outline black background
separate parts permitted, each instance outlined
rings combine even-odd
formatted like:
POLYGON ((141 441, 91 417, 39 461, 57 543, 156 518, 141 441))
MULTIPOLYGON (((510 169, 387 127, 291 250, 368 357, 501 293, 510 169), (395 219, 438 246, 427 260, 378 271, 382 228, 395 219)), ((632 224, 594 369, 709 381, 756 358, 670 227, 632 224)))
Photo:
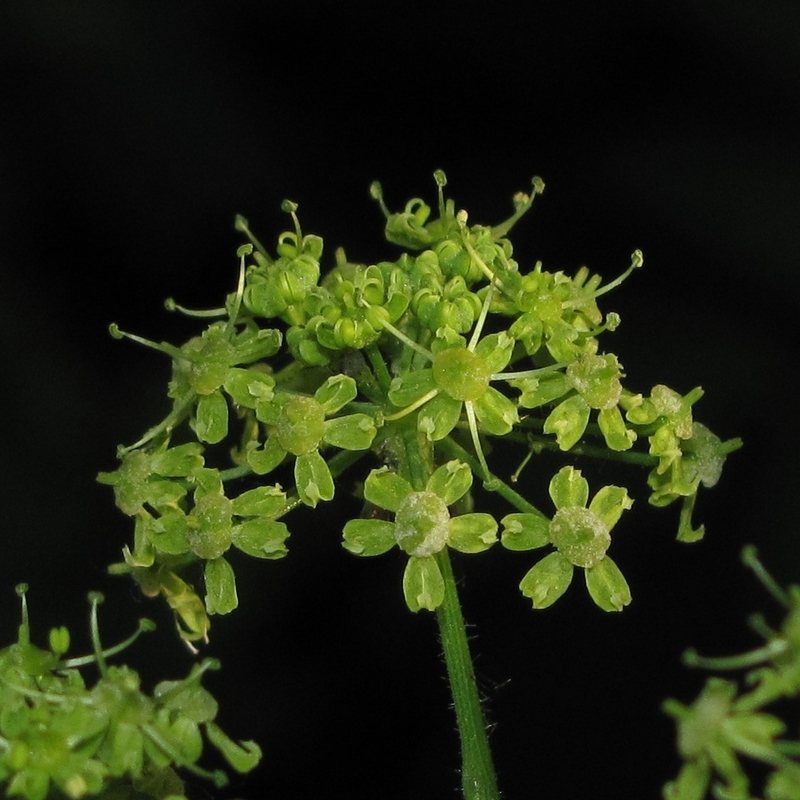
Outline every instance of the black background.
MULTIPOLYGON (((677 768, 672 724, 658 708, 665 696, 692 699, 702 682, 678 663, 686 645, 719 655, 755 645, 744 618, 755 609, 778 612, 737 560, 743 542, 754 542, 780 581, 798 580, 796 370, 798 214, 798 99, 800 95, 800 9, 795 2, 527 2, 523 12, 504 4, 248 2, 6 2, 0 8, 0 353, 2 360, 0 522, 0 634, 10 642, 18 620, 14 583, 29 580, 32 619, 41 641, 50 625, 70 624, 78 649, 87 647, 84 592, 102 588, 109 640, 146 614, 160 621, 159 631, 130 651, 129 660, 150 682, 187 673, 191 657, 173 634, 168 611, 104 571, 130 536, 130 527, 93 475, 115 467, 115 445, 131 442, 166 412, 167 359, 106 335, 109 321, 151 338, 181 342, 197 328, 162 309, 167 295, 193 307, 217 306, 236 280, 234 213, 242 213, 268 243, 288 225, 279 203, 286 196, 298 202, 304 230, 325 236, 328 260, 339 244, 358 262, 396 256, 382 241, 382 217, 366 190, 378 178, 394 210, 413 195, 435 200, 434 168, 448 172, 448 192, 473 220, 492 224, 509 215, 511 196, 541 174, 548 188, 513 237, 519 262, 572 271, 583 263, 610 279, 625 268, 634 247, 645 252, 645 266, 603 303, 624 321, 605 341, 626 367, 628 387, 644 391, 661 381, 684 393, 699 384, 707 391, 694 414, 724 438, 743 436, 746 448, 730 459, 719 487, 700 496, 696 519, 707 524, 707 540, 691 547, 673 542, 677 509, 651 510, 641 481, 635 508, 620 524, 612 553, 631 583, 635 602, 619 616, 593 608, 579 581, 551 611, 534 613, 515 587, 533 558, 501 552, 456 560, 505 797, 655 797, 677 768)), ((222 702, 221 722, 234 737, 258 739, 266 752, 260 771, 219 794, 224 797, 442 798, 456 796, 457 745, 432 616, 406 612, 399 585, 402 557, 356 560, 339 548, 340 522, 328 510, 292 524, 291 557, 273 564, 236 560, 242 608, 214 622, 209 653, 223 659, 223 669, 207 681, 222 702)), ((542 461, 524 473, 539 492, 556 465, 542 461)), ((578 462, 597 487, 618 473, 578 462)))

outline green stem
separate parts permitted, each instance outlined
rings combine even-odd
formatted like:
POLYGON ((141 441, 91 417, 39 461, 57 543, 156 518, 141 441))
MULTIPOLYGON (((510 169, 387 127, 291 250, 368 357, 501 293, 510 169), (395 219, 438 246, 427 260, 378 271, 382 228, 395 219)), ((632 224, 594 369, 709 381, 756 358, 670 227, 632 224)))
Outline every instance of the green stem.
MULTIPOLYGON (((436 611, 442 645, 455 711, 461 746, 462 770, 462 790, 464 800, 499 800, 499 794, 468 643, 465 622, 462 614, 455 579, 446 547, 435 556, 444 581, 444 601, 436 611)), ((398 462, 398 471, 419 491, 423 489, 434 467, 433 455, 428 442, 416 430, 416 416, 395 421, 396 432, 392 437, 394 454, 398 462)))
MULTIPOLYGON (((618 461, 646 467, 654 467, 660 459, 647 453, 632 450, 622 451, 613 451, 604 446, 595 446, 588 444, 580 443, 575 445, 567 452, 571 455, 579 455, 611 461, 618 461)), ((531 433, 513 431, 504 437, 507 440, 526 444, 536 452, 543 450, 560 451, 558 444, 555 440, 531 433)), ((540 429, 542 425, 541 421, 525 420, 522 427, 529 430, 534 427, 540 429)), ((588 425, 586 434, 601 435, 598 426, 588 425)))
POLYGON ((462 789, 464 800, 499 800, 499 793, 470 653, 464 620, 459 602, 456 585, 447 549, 437 553, 436 558, 445 583, 444 602, 436 611, 461 743, 462 765, 462 789))

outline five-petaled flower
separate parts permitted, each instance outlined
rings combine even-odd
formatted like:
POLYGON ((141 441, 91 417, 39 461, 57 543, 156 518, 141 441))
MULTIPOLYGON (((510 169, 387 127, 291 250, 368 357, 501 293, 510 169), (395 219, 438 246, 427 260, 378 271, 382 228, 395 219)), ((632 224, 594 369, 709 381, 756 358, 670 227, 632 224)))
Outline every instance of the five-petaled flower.
POLYGON ((396 545, 410 556, 403 578, 403 588, 407 605, 414 612, 422 608, 433 610, 443 603, 445 587, 436 556, 447 546, 464 553, 476 553, 486 550, 497 541, 497 523, 491 515, 484 513, 469 513, 452 517, 448 507, 462 499, 470 489, 473 478, 471 469, 462 461, 452 460, 435 470, 428 480, 424 490, 416 491, 406 479, 385 467, 371 471, 364 485, 364 497, 370 503, 394 513, 394 521, 375 519, 354 519, 345 524, 343 546, 355 555, 372 556, 383 554, 396 545))
POLYGON ((247 448, 247 462, 256 474, 266 474, 274 469, 290 454, 295 457, 294 470, 297 491, 303 504, 315 507, 320 500, 331 500, 334 495, 334 483, 329 467, 318 451, 321 446, 329 445, 348 450, 365 450, 370 447, 377 431, 374 419, 369 415, 358 413, 329 418, 357 397, 356 382, 349 376, 338 375, 328 378, 312 396, 277 391, 270 400, 259 403, 256 407, 256 418, 266 424, 268 435, 265 443, 252 442, 247 448))
POLYGON ((587 588, 594 602, 605 611, 619 611, 631 601, 630 589, 623 575, 606 552, 611 542, 610 531, 625 510, 633 505, 626 489, 615 486, 606 486, 599 490, 587 507, 589 484, 574 467, 568 466, 561 469, 550 482, 549 493, 557 510, 551 520, 539 513, 512 513, 502 520, 502 544, 510 550, 529 550, 551 544, 557 548, 531 568, 520 583, 521 592, 532 600, 534 608, 541 609, 552 605, 570 586, 575 566, 584 569, 587 588))

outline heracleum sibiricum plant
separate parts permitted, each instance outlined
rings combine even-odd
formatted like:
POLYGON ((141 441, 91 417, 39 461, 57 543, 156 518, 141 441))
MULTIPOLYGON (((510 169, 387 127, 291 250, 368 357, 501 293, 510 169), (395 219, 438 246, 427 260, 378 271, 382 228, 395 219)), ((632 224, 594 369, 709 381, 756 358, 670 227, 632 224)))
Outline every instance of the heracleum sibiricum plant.
MULTIPOLYGON (((119 448, 119 469, 99 474, 99 482, 112 486, 119 508, 134 519, 133 541, 111 572, 131 575, 147 596, 163 596, 175 614, 178 632, 194 652, 208 640, 212 616, 232 613, 238 604, 231 549, 262 560, 286 557, 293 510, 302 505, 320 511, 344 495, 339 476, 363 486, 363 499, 380 513, 350 520, 342 528, 293 534, 337 536, 354 556, 377 557, 396 546, 409 557, 396 583, 410 611, 437 615, 461 741, 463 796, 469 800, 499 798, 449 552, 478 555, 495 546, 519 553, 520 592, 539 610, 554 604, 581 572, 590 598, 602 611, 623 611, 633 596, 621 568, 630 555, 610 552, 615 524, 633 505, 627 487, 591 484, 571 462, 573 455, 612 457, 644 466, 653 506, 679 505, 678 540, 697 541, 705 532, 691 520, 698 489, 717 483, 725 457, 741 443, 721 440, 693 418, 701 388, 683 395, 661 384, 643 393, 625 387, 621 360, 605 348, 606 333, 619 327, 619 315, 601 312, 598 301, 644 263, 638 250, 617 277, 606 282, 583 266, 573 274, 518 266, 508 234, 545 186, 535 177, 530 194, 517 193, 511 217, 496 226, 475 224, 444 195, 445 175, 437 170, 438 214, 417 197, 398 213, 389 212, 377 183, 370 189, 386 219, 386 239, 404 250, 398 258, 369 265, 350 262, 341 248, 323 273, 323 239, 302 232, 295 202, 283 202, 293 227, 279 236, 274 251, 262 244, 241 216, 235 226, 248 240, 238 249, 239 283, 220 309, 193 313, 168 300, 168 307, 212 322, 181 346, 152 342, 112 326, 111 333, 154 347, 172 359, 171 411, 135 443, 119 448), (516 447, 528 479, 548 488, 552 506, 539 508, 517 490, 516 477, 492 456, 516 447), (475 485, 497 494, 508 509, 498 516, 473 507, 475 485), (535 473, 536 455, 545 449, 560 453, 563 463, 554 474, 535 473)), ((107 761, 60 772, 43 767, 30 778, 13 727, 0 715, 1 779, 27 800, 41 800, 50 781, 72 798, 104 791, 107 779, 131 778, 143 794, 163 799, 182 790, 145 786, 161 770, 196 764, 200 751, 182 754, 156 722, 190 726, 195 742, 199 725, 237 769, 250 769, 259 757, 255 744, 236 745, 212 725, 211 702, 196 684, 205 661, 184 682, 141 701, 156 716, 130 720, 113 712, 89 747, 79 738, 64 748, 111 755, 107 761), (184 685, 203 698, 203 712, 190 712, 189 700, 163 712, 164 698, 183 697, 184 685), (116 758, 129 741, 133 756, 116 758)), ((31 668, 26 616, 18 643, 1 655, 17 671, 0 676, 0 688, 19 705, 49 704, 50 713, 93 708, 60 643, 31 668)), ((103 652, 96 633, 94 657, 106 682, 118 681, 103 652)))

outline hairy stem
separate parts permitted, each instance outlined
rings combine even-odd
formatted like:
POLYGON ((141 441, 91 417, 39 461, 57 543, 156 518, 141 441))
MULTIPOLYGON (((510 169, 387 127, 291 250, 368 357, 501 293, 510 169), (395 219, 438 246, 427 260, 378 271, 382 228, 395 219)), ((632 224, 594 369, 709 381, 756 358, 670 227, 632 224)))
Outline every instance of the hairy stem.
MULTIPOLYGON (((442 645, 455 711, 461 746, 462 768, 462 790, 464 800, 499 800, 499 794, 468 643, 465 622, 462 614, 455 580, 447 549, 435 554, 444 581, 445 589, 443 603, 436 611, 442 645)), ((428 442, 416 431, 416 418, 412 417, 409 423, 407 418, 397 421, 398 431, 393 447, 398 463, 398 471, 408 479, 417 491, 422 490, 434 468, 433 454, 428 442)))
POLYGON ((462 789, 464 800, 499 800, 499 793, 477 687, 455 580, 447 549, 438 552, 436 558, 445 583, 444 602, 436 611, 460 737, 462 758, 462 789))

